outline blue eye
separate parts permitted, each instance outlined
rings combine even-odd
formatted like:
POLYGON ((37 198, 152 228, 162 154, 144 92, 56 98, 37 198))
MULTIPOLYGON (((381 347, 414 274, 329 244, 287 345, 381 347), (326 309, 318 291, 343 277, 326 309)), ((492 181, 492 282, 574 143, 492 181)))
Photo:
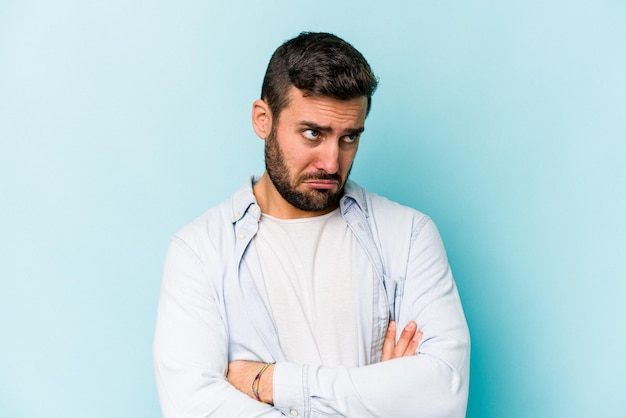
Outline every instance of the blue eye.
POLYGON ((303 136, 308 139, 313 140, 315 140, 319 138, 320 136, 320 132, 316 130, 312 129, 308 129, 304 131, 303 132, 303 136))
POLYGON ((359 137, 359 135, 357 134, 350 134, 352 135, 347 135, 343 137, 343 141, 346 143, 350 144, 355 142, 359 137))

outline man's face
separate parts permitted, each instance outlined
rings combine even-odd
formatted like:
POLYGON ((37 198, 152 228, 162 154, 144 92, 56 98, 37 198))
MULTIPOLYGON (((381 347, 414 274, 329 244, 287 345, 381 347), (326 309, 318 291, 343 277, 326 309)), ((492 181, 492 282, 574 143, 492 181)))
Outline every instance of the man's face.
POLYGON ((278 121, 274 121, 271 132, 266 139, 265 152, 266 171, 274 186, 282 198, 296 208, 303 211, 324 213, 336 208, 343 192, 343 188, 348 177, 358 146, 360 134, 363 130, 367 107, 367 98, 363 97, 349 100, 341 100, 320 96, 305 97, 301 91, 292 86, 289 105, 282 110, 278 121))

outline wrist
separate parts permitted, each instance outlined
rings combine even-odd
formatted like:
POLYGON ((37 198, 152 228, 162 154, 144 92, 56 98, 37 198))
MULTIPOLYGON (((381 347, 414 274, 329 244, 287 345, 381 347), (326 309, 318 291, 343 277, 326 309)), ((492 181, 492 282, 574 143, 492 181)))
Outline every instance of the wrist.
POLYGON ((273 377, 274 363, 265 363, 256 375, 252 383, 252 392, 257 401, 269 404, 273 404, 273 377))

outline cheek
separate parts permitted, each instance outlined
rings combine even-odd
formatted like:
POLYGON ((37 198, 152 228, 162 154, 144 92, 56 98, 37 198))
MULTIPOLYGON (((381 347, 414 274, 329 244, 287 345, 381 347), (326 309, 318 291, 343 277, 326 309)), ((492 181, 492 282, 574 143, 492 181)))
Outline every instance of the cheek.
POLYGON ((356 155, 356 150, 353 151, 344 153, 340 157, 340 163, 342 171, 345 174, 352 164, 356 155))
POLYGON ((297 167, 301 166, 306 159, 306 153, 296 147, 284 146, 282 150, 284 158, 288 165, 293 167, 297 167))
POLYGON ((283 155, 286 167, 290 171, 291 175, 297 176, 299 174, 315 170, 314 167, 314 160, 311 156, 306 150, 302 149, 293 148, 283 149, 283 155))

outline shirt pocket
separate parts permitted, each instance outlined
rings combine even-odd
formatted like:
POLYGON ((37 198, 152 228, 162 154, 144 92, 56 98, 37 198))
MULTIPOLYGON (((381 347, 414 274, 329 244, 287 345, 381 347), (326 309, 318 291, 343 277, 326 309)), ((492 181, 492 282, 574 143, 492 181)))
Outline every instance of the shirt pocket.
POLYGON ((391 320, 398 321, 404 290, 404 278, 402 277, 393 278, 387 275, 383 275, 383 280, 389 311, 389 319, 391 320))

